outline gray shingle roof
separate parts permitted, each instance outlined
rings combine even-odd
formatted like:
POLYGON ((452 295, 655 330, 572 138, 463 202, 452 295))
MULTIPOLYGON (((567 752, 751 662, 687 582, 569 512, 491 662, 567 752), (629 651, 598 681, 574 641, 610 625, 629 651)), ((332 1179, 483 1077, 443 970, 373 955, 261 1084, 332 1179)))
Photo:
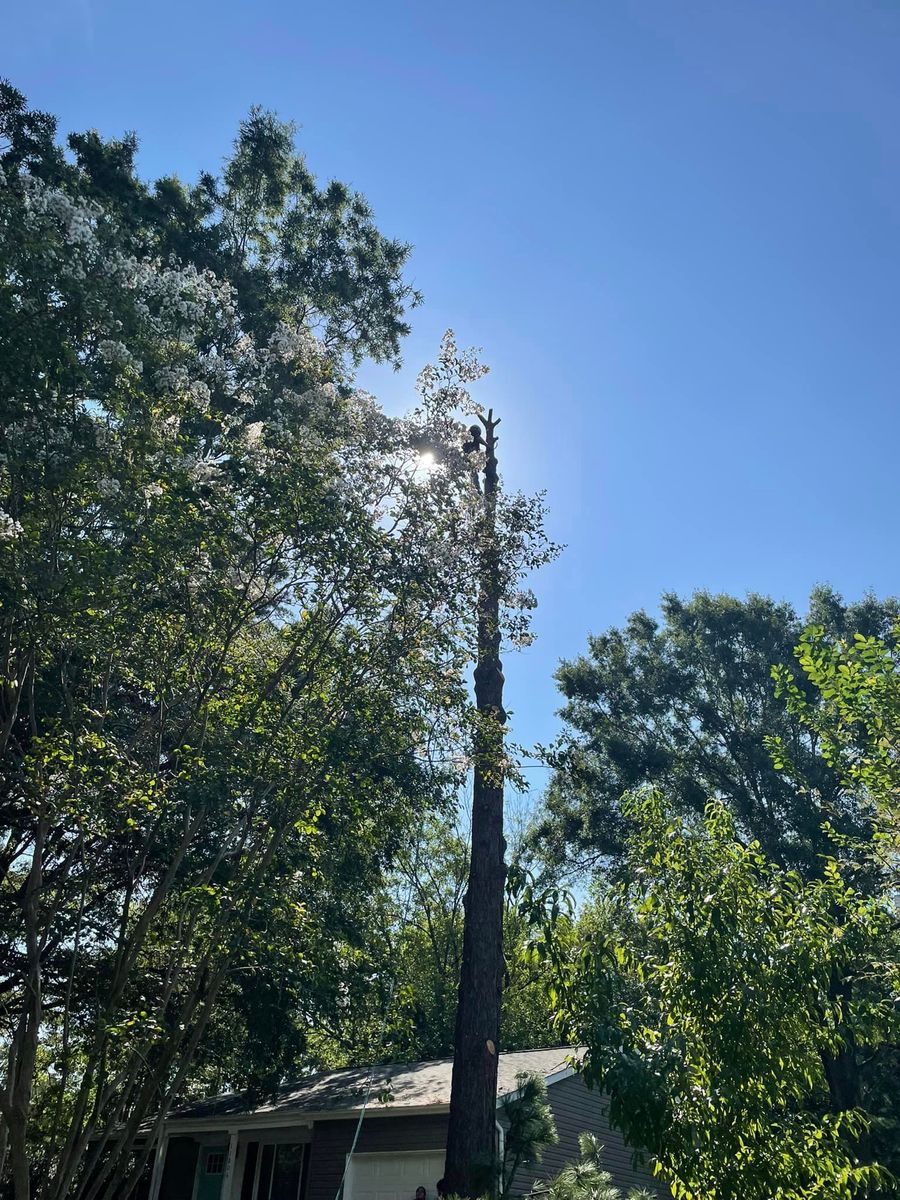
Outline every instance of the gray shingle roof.
MULTIPOLYGON (((171 1119, 189 1119, 298 1112, 354 1111, 362 1107, 369 1082, 369 1068, 349 1068, 330 1072, 321 1072, 282 1087, 274 1097, 255 1107, 249 1106, 239 1093, 230 1093, 189 1104, 171 1113, 171 1119)), ((368 1103, 370 1112, 413 1107, 449 1105, 452 1068, 452 1058, 406 1064, 391 1064, 373 1068, 368 1103)), ((500 1053, 498 1069, 498 1097, 516 1090, 516 1075, 524 1072, 548 1076, 566 1068, 573 1056, 580 1059, 581 1053, 577 1048, 554 1048, 500 1053)))

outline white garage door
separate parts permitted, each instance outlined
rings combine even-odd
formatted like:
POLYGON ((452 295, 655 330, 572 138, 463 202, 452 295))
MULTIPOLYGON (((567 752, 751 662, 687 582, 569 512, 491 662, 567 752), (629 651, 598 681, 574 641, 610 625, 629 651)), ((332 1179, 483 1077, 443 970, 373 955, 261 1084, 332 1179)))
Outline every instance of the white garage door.
POLYGON ((376 1153, 354 1154, 348 1168, 344 1191, 344 1200, 413 1200, 417 1186, 424 1186, 429 1200, 436 1200, 436 1182, 444 1175, 444 1151, 438 1152, 376 1153))

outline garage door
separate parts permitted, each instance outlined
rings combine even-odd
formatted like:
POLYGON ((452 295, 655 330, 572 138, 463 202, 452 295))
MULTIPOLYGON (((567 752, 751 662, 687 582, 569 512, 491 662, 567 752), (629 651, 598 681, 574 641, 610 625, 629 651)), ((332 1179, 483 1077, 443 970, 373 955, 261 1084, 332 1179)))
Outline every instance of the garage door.
POLYGON ((424 1186, 429 1200, 436 1200, 436 1182, 444 1175, 444 1151, 428 1152, 354 1154, 348 1168, 344 1191, 344 1200, 414 1200, 416 1187, 424 1186))

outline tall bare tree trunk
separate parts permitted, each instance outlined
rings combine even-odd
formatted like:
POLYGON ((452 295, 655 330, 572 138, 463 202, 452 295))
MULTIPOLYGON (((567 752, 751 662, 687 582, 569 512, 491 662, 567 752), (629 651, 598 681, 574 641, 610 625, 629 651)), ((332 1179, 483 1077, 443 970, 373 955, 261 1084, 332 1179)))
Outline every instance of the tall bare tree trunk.
POLYGON ((471 857, 465 907, 463 948, 459 987, 445 1174, 445 1191, 473 1198, 491 1187, 495 1153, 497 1080, 503 959, 503 913, 506 871, 503 826, 503 727, 507 718, 502 704, 504 679, 500 657, 500 575, 496 534, 496 499, 498 487, 495 426, 492 409, 482 421, 485 431, 483 514, 479 555, 478 660, 474 675, 478 720, 475 743, 471 857))

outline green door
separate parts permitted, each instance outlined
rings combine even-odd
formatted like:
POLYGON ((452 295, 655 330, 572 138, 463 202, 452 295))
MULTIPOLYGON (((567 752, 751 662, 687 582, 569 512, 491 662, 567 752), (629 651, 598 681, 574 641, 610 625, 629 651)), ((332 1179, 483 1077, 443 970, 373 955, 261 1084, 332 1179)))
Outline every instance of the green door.
POLYGON ((199 1155, 196 1200, 220 1200, 221 1191, 228 1151, 227 1146, 201 1146, 199 1155))

